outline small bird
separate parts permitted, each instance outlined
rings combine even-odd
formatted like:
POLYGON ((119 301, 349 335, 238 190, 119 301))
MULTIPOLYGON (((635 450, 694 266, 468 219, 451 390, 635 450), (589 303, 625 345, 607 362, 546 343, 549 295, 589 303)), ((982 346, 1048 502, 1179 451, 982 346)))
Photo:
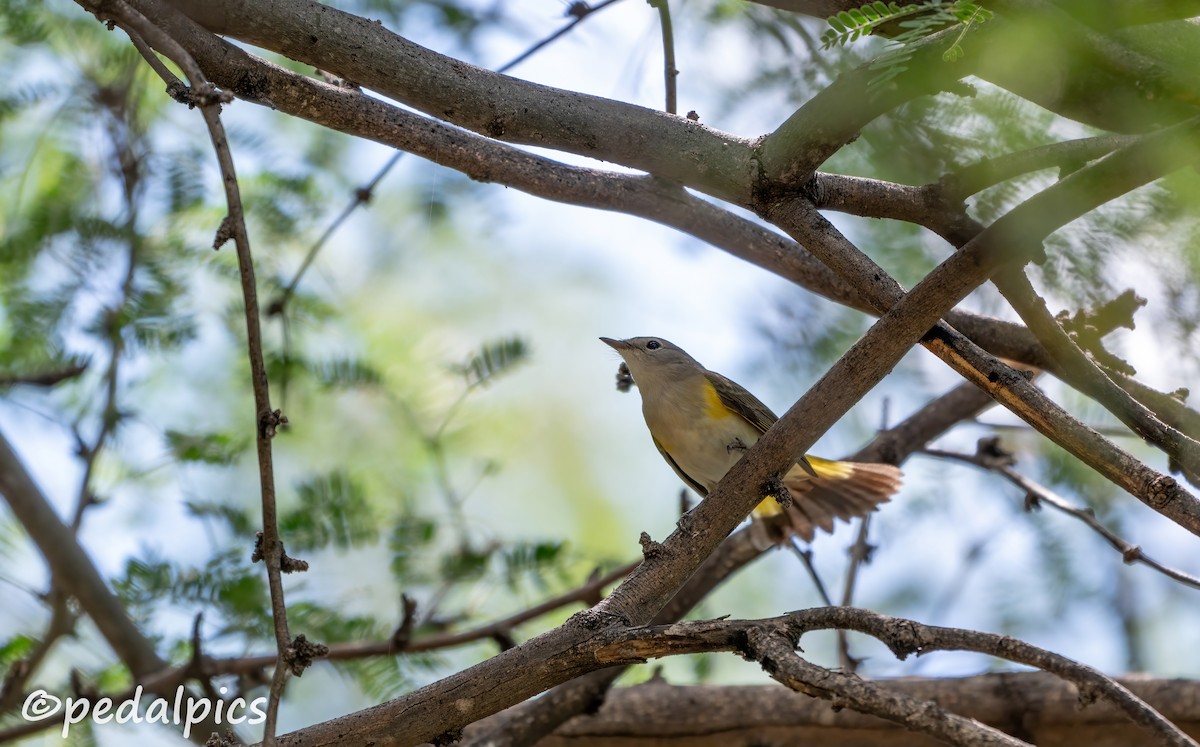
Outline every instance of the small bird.
MULTIPOLYGON (((620 354, 641 394, 643 414, 655 445, 680 478, 701 496, 706 496, 727 472, 778 418, 770 409, 742 386, 704 367, 681 348, 663 338, 639 337, 620 340, 599 338, 620 354)), ((760 546, 783 542, 795 535, 811 542, 817 527, 832 533, 835 518, 846 520, 869 513, 895 493, 901 484, 901 471, 894 465, 835 461, 807 455, 782 478, 792 500, 785 505, 771 496, 754 507, 752 529, 760 546)))

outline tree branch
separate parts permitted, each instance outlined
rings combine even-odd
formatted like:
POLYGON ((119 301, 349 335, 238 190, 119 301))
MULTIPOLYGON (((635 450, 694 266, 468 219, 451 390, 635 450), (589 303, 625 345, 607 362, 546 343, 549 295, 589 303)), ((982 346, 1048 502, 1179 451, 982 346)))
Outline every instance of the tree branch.
POLYGON ((1125 540, 1099 522, 1090 508, 1078 508, 1069 501, 1012 468, 1016 460, 991 440, 981 440, 979 452, 973 455, 934 449, 926 449, 921 452, 932 457, 964 462, 1000 475, 1025 492, 1026 510, 1032 510, 1046 504, 1082 522, 1102 537, 1119 553, 1126 564, 1140 563, 1185 586, 1200 590, 1200 578, 1161 564, 1146 554, 1139 545, 1135 545, 1125 540))
MULTIPOLYGON (((4 435, 0 432, 0 489, 14 515, 37 547, 48 565, 53 582, 59 591, 76 599, 114 652, 128 668, 133 678, 139 680, 165 668, 166 664, 158 655, 153 645, 129 618, 123 605, 110 589, 79 543, 73 531, 62 522, 23 466, 4 435)), ((200 735, 220 730, 220 725, 210 716, 192 730, 192 737, 202 742, 200 735)), ((166 698, 176 697, 175 685, 158 689, 147 685, 146 689, 166 698)))
MULTIPOLYGON (((610 640, 596 647, 591 654, 601 663, 712 651, 732 651, 745 653, 757 659, 794 650, 796 642, 807 632, 830 629, 845 629, 867 634, 883 642, 901 661, 911 654, 923 655, 936 651, 967 651, 985 654, 1044 670, 1075 684, 1085 705, 1100 697, 1110 702, 1135 723, 1154 734, 1165 744, 1196 747, 1196 742, 1118 682, 1091 667, 1008 636, 970 630, 928 625, 867 610, 844 607, 826 607, 796 611, 779 617, 748 621, 725 620, 677 623, 670 625, 612 631, 610 640), (774 636, 783 646, 766 643, 774 636)), ((851 697, 842 688, 846 680, 826 678, 816 687, 836 694, 841 698, 851 697)), ((807 672, 819 674, 828 671, 816 668, 807 672)), ((764 668, 774 676, 769 665, 764 668)), ((903 711, 911 717, 914 711, 903 711)), ((889 718, 887 713, 874 713, 889 718)))
POLYGON ((1054 359, 1058 370, 1068 370, 1073 373, 1072 380, 1081 391, 1095 400, 1138 435, 1163 450, 1193 485, 1200 485, 1200 443, 1163 422, 1148 408, 1119 386, 1080 349, 1049 311, 1023 271, 1013 269, 999 274, 996 279, 997 287, 1054 359))
MULTIPOLYGON (((169 0, 169 4, 212 32, 260 46, 335 73, 386 96, 464 128, 513 143, 547 147, 619 163, 694 186, 722 198, 744 203, 749 196, 749 177, 754 168, 751 140, 723 133, 681 117, 596 96, 577 93, 512 78, 428 50, 369 20, 310 0, 297 0, 269 5, 228 0, 218 4, 202 0, 169 0)), ((158 24, 166 21, 165 9, 155 0, 134 0, 135 6, 158 24)))
MULTIPOLYGON (((221 173, 228 213, 218 233, 214 249, 231 237, 235 243, 242 286, 251 378, 256 410, 255 425, 263 520, 263 531, 255 552, 266 564, 277 650, 277 662, 269 693, 263 743, 267 747, 273 744, 279 700, 287 672, 302 673, 304 665, 297 657, 297 643, 289 635, 281 575, 285 557, 278 531, 271 441, 278 427, 287 422, 280 412, 271 408, 263 352, 254 268, 236 172, 220 115, 221 102, 227 101, 205 77, 195 60, 178 42, 123 0, 100 0, 91 7, 97 14, 118 21, 131 37, 139 36, 174 61, 187 75, 192 88, 188 103, 199 107, 208 128, 221 173)), ((294 560, 288 570, 301 569, 294 560)), ((173 76, 166 81, 169 87, 174 80, 173 76)))
MULTIPOLYGON (((774 684, 739 686, 700 685, 676 686, 659 681, 613 690, 594 714, 570 721, 542 743, 542 747, 614 747, 654 739, 664 742, 717 744, 716 735, 727 744, 812 744, 827 747, 874 746, 932 747, 942 743, 886 721, 796 694, 774 684)), ((1154 735, 1145 733, 1105 701, 1080 709, 1076 687, 1046 672, 998 672, 967 677, 905 678, 887 680, 887 690, 934 703, 1035 744, 1147 747, 1162 744, 1154 735)), ((1193 705, 1200 700, 1200 681, 1131 676, 1119 680, 1121 684, 1189 733, 1200 733, 1200 716, 1193 705)))
MULTIPOLYGON (((467 730, 463 747, 520 747, 533 744, 566 720, 591 708, 601 700, 606 689, 625 670, 602 670, 556 687, 541 697, 514 707, 474 724, 467 730)), ((878 434, 870 443, 846 459, 857 461, 880 461, 899 465, 910 455, 964 419, 970 418, 993 402, 989 396, 971 384, 963 384, 930 402, 899 424, 878 434)), ((743 528, 725 540, 654 619, 654 624, 666 624, 679 620, 720 583, 765 551, 755 545, 748 530, 743 528)))

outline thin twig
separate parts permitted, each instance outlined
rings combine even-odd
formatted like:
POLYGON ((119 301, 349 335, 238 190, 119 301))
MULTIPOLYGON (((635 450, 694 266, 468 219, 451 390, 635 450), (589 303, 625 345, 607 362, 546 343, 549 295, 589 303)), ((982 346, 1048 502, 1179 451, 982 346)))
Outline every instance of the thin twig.
MULTIPOLYGON (((236 171, 220 114, 220 106, 230 96, 221 93, 207 80, 191 55, 175 40, 121 0, 111 3, 118 9, 122 20, 134 29, 129 34, 140 36, 175 62, 184 71, 192 85, 190 103, 199 107, 208 128, 222 177, 228 213, 217 235, 216 247, 225 239, 233 238, 236 249, 243 295, 249 359, 256 412, 255 420, 263 519, 263 534, 256 552, 266 564, 277 650, 276 671, 270 688, 262 744, 268 747, 274 744, 279 701, 287 673, 294 668, 294 650, 288 628, 281 576, 284 554, 278 531, 271 440, 279 427, 287 423, 281 412, 271 409, 264 358, 254 268, 236 171)), ((175 79, 172 75, 167 81, 169 88, 175 79)))
POLYGON ((501 67, 497 68, 496 72, 505 73, 526 60, 546 46, 566 34, 586 18, 619 0, 605 0, 591 7, 585 2, 579 1, 572 3, 566 12, 574 18, 561 28, 536 43, 512 60, 501 67))
POLYGON ((1121 554, 1125 564, 1139 563, 1149 567, 1179 583, 1200 590, 1200 578, 1179 570, 1163 565, 1146 554, 1139 545, 1132 544, 1109 529, 1099 522, 1091 509, 1078 507, 1049 489, 1013 469, 1011 456, 990 448, 987 452, 973 455, 936 449, 927 449, 918 453, 932 457, 963 462, 1000 475, 1025 492, 1028 510, 1046 504, 1082 522, 1102 537, 1121 554))
POLYGON ((813 554, 811 548, 806 549, 799 546, 797 538, 792 537, 788 546, 803 564, 814 584, 822 601, 827 605, 832 605, 833 603, 819 574, 813 563, 813 554))
POLYGON ((354 190, 352 199, 311 246, 297 270, 276 298, 272 299, 267 309, 267 316, 274 316, 282 314, 286 306, 293 296, 299 283, 320 251, 331 237, 351 215, 358 208, 369 203, 378 184, 385 177, 404 155, 404 151, 396 151, 370 181, 354 190))
POLYGON ((59 369, 49 370, 26 374, 0 374, 0 388, 21 385, 44 387, 51 387, 65 381, 79 377, 86 371, 89 365, 87 361, 76 362, 59 369))
POLYGON ((947 200, 960 201, 987 188, 1029 173, 1050 168, 1068 169, 1078 167, 1135 141, 1136 135, 1107 135, 1052 143, 985 159, 944 175, 939 181, 926 187, 937 189, 947 200))
MULTIPOLYGON (((841 603, 842 607, 852 605, 860 568, 869 560, 874 547, 868 542, 871 517, 870 513, 860 518, 854 544, 847 551, 850 561, 847 568, 841 603)), ((850 654, 848 637, 845 630, 837 630, 837 642, 839 665, 844 673, 853 674, 857 669, 860 660, 850 654)))
POLYGON ((665 111, 672 114, 677 114, 677 91, 676 81, 678 73, 675 63, 675 54, 672 23, 669 6, 669 0, 650 0, 650 4, 658 10, 660 18, 664 63, 665 98, 666 100, 665 111))

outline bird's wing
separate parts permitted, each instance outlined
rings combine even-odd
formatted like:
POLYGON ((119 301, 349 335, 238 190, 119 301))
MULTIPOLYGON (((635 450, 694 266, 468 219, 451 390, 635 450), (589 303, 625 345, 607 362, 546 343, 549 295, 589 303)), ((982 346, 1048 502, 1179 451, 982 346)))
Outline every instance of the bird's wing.
POLYGON ((731 380, 717 373, 706 370, 705 375, 716 391, 722 403, 730 410, 739 415, 761 433, 765 433, 779 418, 764 404, 743 387, 731 380))
POLYGON ((659 452, 681 479, 698 494, 702 497, 706 497, 708 491, 702 486, 685 473, 667 451, 660 443, 657 438, 652 437, 655 445, 659 452))
MULTIPOLYGON (((712 371, 706 371, 705 375, 716 391, 722 403, 729 409, 744 419, 761 433, 764 433, 779 419, 769 408, 746 389, 730 379, 712 371)), ((817 477, 816 473, 806 457, 802 457, 799 462, 800 466, 812 476, 817 477)))

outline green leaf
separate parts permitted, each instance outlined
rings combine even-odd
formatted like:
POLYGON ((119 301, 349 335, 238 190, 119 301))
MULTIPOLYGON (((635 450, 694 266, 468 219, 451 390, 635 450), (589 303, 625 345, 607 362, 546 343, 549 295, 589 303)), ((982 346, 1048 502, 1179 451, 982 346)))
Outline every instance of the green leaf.
POLYGON ((510 588, 515 587, 524 575, 531 575, 536 582, 542 582, 545 574, 559 566, 564 556, 564 542, 519 542, 503 549, 501 556, 506 581, 510 588))
POLYGON ((164 435, 168 446, 175 458, 181 461, 225 465, 230 464, 250 447, 249 437, 239 437, 223 433, 189 434, 173 430, 167 430, 164 435))
POLYGON ((442 558, 440 570, 442 579, 446 581, 471 581, 480 579, 485 575, 495 548, 486 548, 480 551, 470 547, 462 547, 457 551, 442 558))
POLYGON ((422 517, 411 516, 403 518, 394 528, 389 539, 389 548, 392 552, 391 571, 398 581, 406 581, 411 573, 411 564, 435 538, 437 526, 432 520, 422 517))
POLYGON ((297 486, 300 506, 282 515, 279 522, 280 532, 287 547, 296 550, 311 550, 331 545, 343 549, 362 545, 377 540, 379 532, 374 514, 362 486, 345 472, 337 471, 316 477, 297 486))
POLYGON ((7 640, 0 647, 0 666, 7 667, 13 662, 25 656, 33 649, 36 642, 34 638, 21 634, 7 640))
POLYGON ((222 521, 237 537, 253 537, 259 528, 257 521, 250 513, 242 509, 231 505, 213 502, 195 501, 188 501, 183 505, 194 516, 202 518, 216 518, 222 521))
POLYGON ((523 338, 515 336, 487 343, 463 363, 451 367, 453 371, 463 376, 471 388, 487 385, 495 378, 507 372, 527 359, 529 354, 528 346, 523 338))
POLYGON ((309 364, 308 370, 322 386, 329 388, 347 388, 376 386, 382 382, 382 375, 378 370, 359 360, 348 358, 328 360, 309 364))
POLYGON ((826 19, 827 24, 832 27, 821 34, 822 49, 827 49, 835 45, 842 46, 849 42, 871 34, 881 26, 919 11, 923 6, 908 4, 902 6, 895 2, 875 2, 866 4, 858 8, 844 10, 826 19))

